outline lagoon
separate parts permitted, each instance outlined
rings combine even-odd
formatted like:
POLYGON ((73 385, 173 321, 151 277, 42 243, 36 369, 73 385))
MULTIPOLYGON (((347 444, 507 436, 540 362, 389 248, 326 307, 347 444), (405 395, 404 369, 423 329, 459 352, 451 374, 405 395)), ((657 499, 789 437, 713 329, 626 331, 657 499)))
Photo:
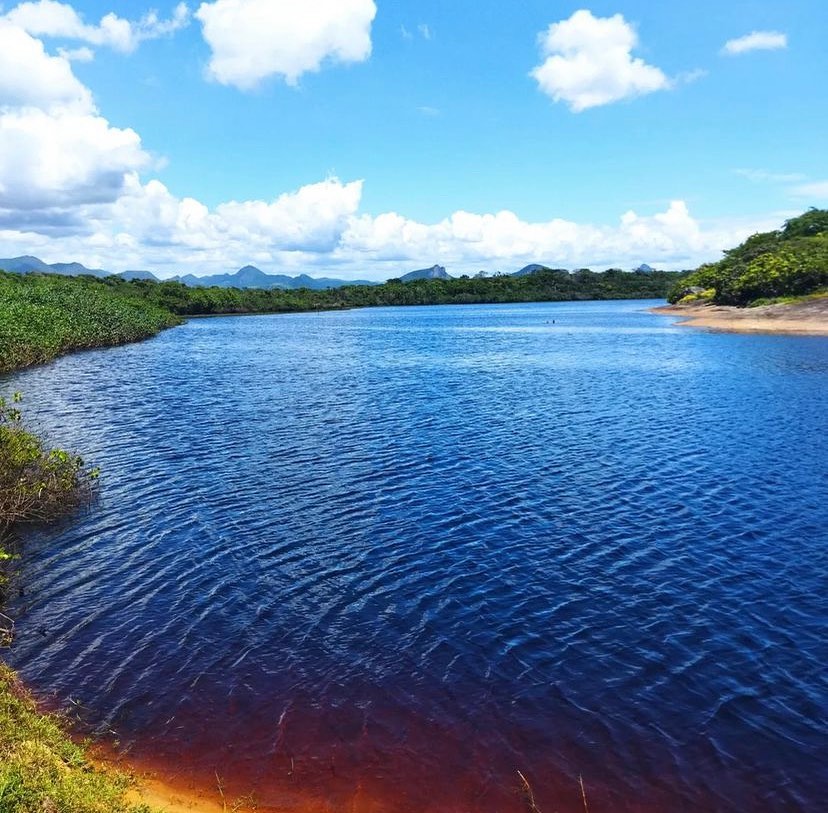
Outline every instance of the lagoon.
POLYGON ((99 502, 79 519, 26 539, 13 665, 34 688, 78 704, 88 725, 115 733, 137 762, 208 786, 218 771, 231 794, 254 790, 261 804, 288 810, 522 811, 515 771, 529 777, 540 810, 581 810, 580 775, 596 811, 814 811, 828 788, 825 765, 828 556, 828 338, 694 332, 648 311, 652 301, 398 308, 195 320, 141 344, 78 354, 0 380, 0 388, 25 392, 28 415, 59 444, 78 450, 103 470, 99 502))

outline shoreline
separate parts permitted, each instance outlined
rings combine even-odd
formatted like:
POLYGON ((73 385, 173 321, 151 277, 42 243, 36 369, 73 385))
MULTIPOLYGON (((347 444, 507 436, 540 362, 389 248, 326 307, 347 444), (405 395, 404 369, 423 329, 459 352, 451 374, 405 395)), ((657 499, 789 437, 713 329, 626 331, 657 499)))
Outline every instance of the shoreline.
POLYGON ((110 743, 98 742, 89 748, 89 758, 95 767, 117 772, 130 778, 131 783, 124 795, 124 803, 137 806, 145 805, 160 813, 226 813, 228 808, 240 813, 253 809, 248 805, 239 804, 236 800, 223 798, 217 785, 213 792, 190 781, 176 782, 167 777, 162 778, 156 770, 132 760, 128 755, 120 754, 110 743))
POLYGON ((701 328, 719 332, 813 336, 828 336, 828 296, 787 304, 776 304, 754 307, 742 307, 715 305, 707 303, 695 303, 683 305, 669 305, 652 308, 648 312, 658 315, 678 317, 677 326, 701 328))
MULTIPOLYGON (((171 324, 161 326, 153 332, 139 337, 115 341, 103 341, 99 343, 66 346, 56 351, 53 355, 13 366, 0 366, 0 384, 4 383, 4 379, 17 373, 50 364, 64 357, 78 353, 114 349, 151 340, 158 337, 163 332, 177 328, 192 320, 206 320, 230 317, 279 316, 295 314, 324 313, 334 313, 377 308, 469 306, 491 305, 510 306, 521 304, 569 304, 587 302, 613 302, 634 301, 638 302, 663 301, 663 298, 645 298, 604 297, 597 299, 533 299, 509 301, 453 302, 418 303, 393 303, 346 305, 333 305, 322 307, 275 310, 256 310, 203 313, 170 313, 177 321, 171 324)), ((650 312, 656 312, 657 308, 652 308, 650 312)))

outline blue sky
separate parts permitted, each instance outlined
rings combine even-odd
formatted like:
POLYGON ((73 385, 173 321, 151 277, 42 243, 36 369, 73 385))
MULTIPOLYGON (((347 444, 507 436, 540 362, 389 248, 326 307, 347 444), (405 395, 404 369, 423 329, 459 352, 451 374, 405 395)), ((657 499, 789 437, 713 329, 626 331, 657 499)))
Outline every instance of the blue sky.
POLYGON ((227 271, 251 261, 267 271, 380 279, 437 262, 457 273, 481 269, 510 271, 535 261, 560 265, 688 267, 717 257, 722 249, 809 206, 828 206, 828 106, 826 100, 828 4, 820 0, 666 3, 625 0, 579 4, 533 0, 512 3, 360 0, 238 0, 158 5, 155 18, 143 2, 36 2, 2 5, 0 55, 0 256, 32 253, 51 261, 74 260, 114 270, 147 266, 162 275, 227 271))

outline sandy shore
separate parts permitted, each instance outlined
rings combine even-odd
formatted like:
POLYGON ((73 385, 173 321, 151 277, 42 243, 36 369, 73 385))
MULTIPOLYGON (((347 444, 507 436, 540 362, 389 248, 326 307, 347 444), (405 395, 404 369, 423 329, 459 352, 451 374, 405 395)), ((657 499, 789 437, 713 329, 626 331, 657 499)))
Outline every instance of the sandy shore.
MULTIPOLYGON (((224 813, 231 808, 231 805, 224 806, 220 803, 206 797, 202 794, 194 790, 189 791, 177 789, 165 784, 159 780, 145 777, 137 779, 138 784, 136 788, 127 792, 126 801, 135 804, 144 804, 155 810, 171 813, 224 813)), ((241 810, 233 805, 232 809, 241 810)))
POLYGON ((792 304, 780 304, 749 308, 696 304, 665 306, 650 309, 655 314, 679 317, 681 325, 729 332, 750 333, 775 333, 799 335, 828 335, 828 296, 792 304))
POLYGON ((279 793, 282 803, 262 803, 253 796, 239 797, 230 791, 219 787, 217 775, 215 781, 204 776, 197 778, 184 768, 158 771, 155 766, 121 753, 108 743, 98 742, 89 754, 94 764, 104 769, 114 770, 131 778, 134 785, 125 793, 125 801, 137 805, 146 805, 155 813, 284 813, 289 810, 293 813, 385 813, 389 806, 366 792, 360 785, 339 799, 324 800, 305 793, 298 787, 293 790, 287 789, 279 793))
POLYGON ((134 783, 125 795, 125 801, 137 805, 143 804, 160 813, 225 813, 229 810, 233 810, 237 813, 245 813, 251 808, 235 803, 237 800, 222 798, 218 785, 209 789, 198 788, 191 782, 182 777, 176 782, 163 779, 151 768, 134 761, 120 753, 107 743, 100 742, 93 746, 89 754, 94 764, 105 770, 113 770, 132 778, 134 783))

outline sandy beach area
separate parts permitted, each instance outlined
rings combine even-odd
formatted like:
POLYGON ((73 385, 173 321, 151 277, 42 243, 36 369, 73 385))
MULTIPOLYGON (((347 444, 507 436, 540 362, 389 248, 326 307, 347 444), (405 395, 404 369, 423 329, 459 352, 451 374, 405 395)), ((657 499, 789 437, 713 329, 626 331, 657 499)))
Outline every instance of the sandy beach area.
POLYGON ((97 742, 89 753, 94 765, 105 770, 114 770, 131 778, 133 782, 123 799, 130 804, 147 806, 158 813, 281 813, 288 810, 294 813, 382 813, 389 808, 387 804, 369 794, 361 785, 344 795, 326 800, 305 792, 299 786, 292 790, 288 787, 279 793, 281 804, 272 798, 264 803, 254 794, 243 796, 224 786, 225 777, 198 776, 184 766, 167 766, 161 771, 158 766, 120 752, 109 743, 97 742))
POLYGON ((663 306, 651 309, 651 312, 661 315, 678 317, 682 326, 698 327, 728 332, 751 333, 776 333, 798 335, 828 335, 828 296, 792 304, 779 304, 748 308, 712 305, 703 303, 663 306))

